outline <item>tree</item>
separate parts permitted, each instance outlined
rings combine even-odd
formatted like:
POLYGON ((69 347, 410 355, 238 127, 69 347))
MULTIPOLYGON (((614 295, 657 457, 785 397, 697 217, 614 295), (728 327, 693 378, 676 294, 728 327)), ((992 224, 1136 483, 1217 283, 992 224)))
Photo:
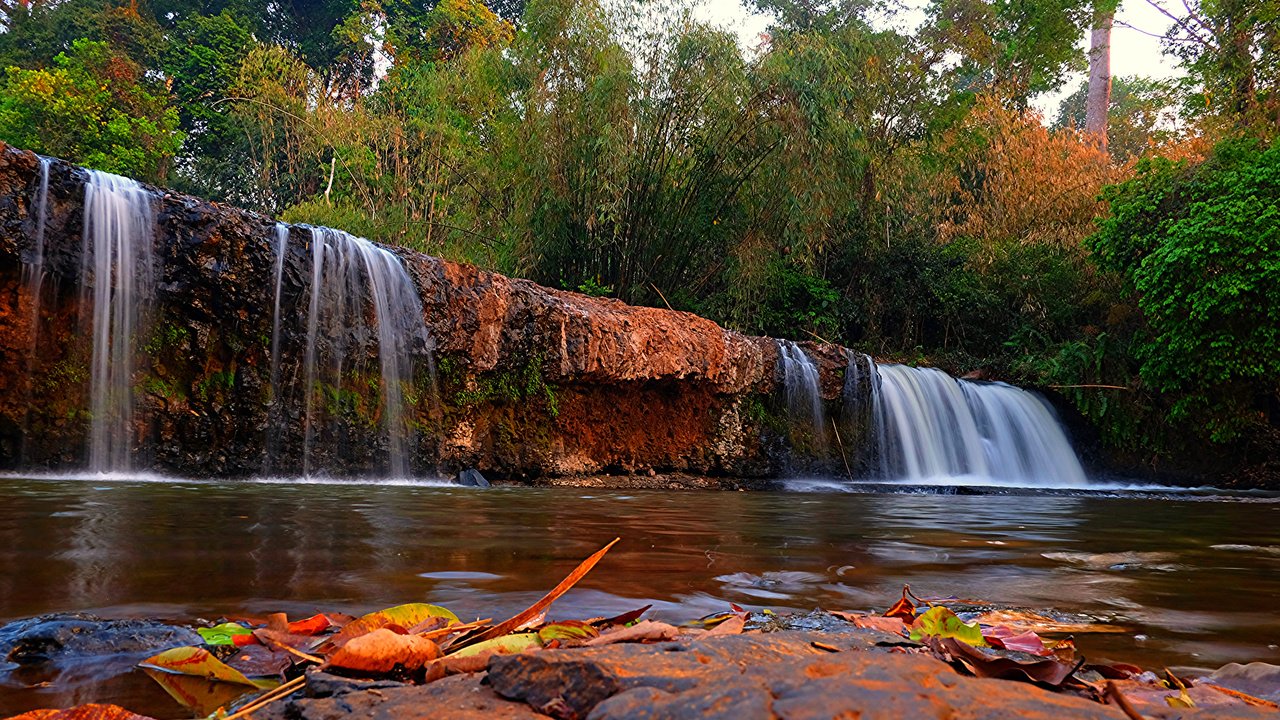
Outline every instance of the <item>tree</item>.
MULTIPOLYGON (((1175 90, 1170 83, 1140 77, 1122 76, 1113 79, 1108 108, 1107 146, 1112 157, 1119 161, 1140 157, 1155 148, 1177 137, 1179 124, 1175 90)), ((1054 129, 1086 128, 1087 100, 1091 95, 1088 83, 1062 101, 1054 129)))
POLYGON ((29 71, 10 66, 0 90, 0 137, 9 143, 101 169, 156 182, 165 181, 172 159, 182 143, 177 110, 170 106, 162 90, 149 87, 140 66, 105 43, 77 39, 68 52, 57 55, 52 68, 29 71))
POLYGON ((1061 87, 1068 72, 1083 69, 1083 58, 1076 44, 1083 30, 1093 20, 1092 3, 1082 0, 932 0, 928 25, 923 31, 931 44, 958 54, 961 60, 954 73, 957 85, 965 89, 991 92, 1009 102, 1016 109, 1025 109, 1034 95, 1061 87))
POLYGON ((1162 0, 1147 0, 1173 22, 1165 36, 1166 48, 1182 60, 1197 91, 1189 98, 1188 109, 1194 114, 1221 117, 1240 127, 1257 126, 1266 134, 1274 134, 1280 123, 1280 0, 1188 0, 1175 6, 1162 0))
POLYGON ((1111 103, 1112 81, 1110 66, 1111 50, 1111 34, 1116 6, 1112 0, 1105 0, 1094 8, 1095 17, 1091 33, 1091 43, 1089 53, 1089 75, 1084 132, 1106 152, 1108 144, 1108 117, 1111 103))

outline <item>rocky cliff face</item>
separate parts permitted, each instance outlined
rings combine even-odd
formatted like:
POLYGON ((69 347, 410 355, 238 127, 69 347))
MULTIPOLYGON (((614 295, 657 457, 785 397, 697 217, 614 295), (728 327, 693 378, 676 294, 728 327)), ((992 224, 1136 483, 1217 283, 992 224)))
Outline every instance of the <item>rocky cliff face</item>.
MULTIPOLYGON (((418 291, 430 342, 413 350, 415 371, 402 387, 411 432, 409 452, 413 474, 448 473, 467 466, 508 478, 610 473, 683 472, 741 477, 768 477, 796 459, 790 445, 807 443, 788 423, 777 344, 772 339, 740 335, 692 314, 645 308, 553 289, 395 248, 418 291)), ((275 314, 276 224, 267 217, 155 189, 154 292, 143 308, 134 376, 133 469, 197 476, 296 475, 306 453, 310 471, 340 475, 385 473, 388 438, 381 417, 377 343, 353 331, 344 341, 354 347, 332 376, 308 383, 306 349, 315 231, 302 225, 290 229, 283 259, 275 378, 271 350, 275 314), (310 440, 305 427, 308 404, 313 409, 310 440)), ((38 299, 23 271, 35 261, 41 164, 34 154, 0 146, 0 467, 67 470, 84 467, 91 416, 88 409, 91 299, 83 292, 85 170, 57 161, 50 163, 44 229, 43 282, 38 299)), ((844 392, 845 354, 840 347, 803 344, 819 371, 822 398, 836 416, 844 392)), ((847 459, 856 466, 861 428, 843 419, 847 459)), ((824 452, 805 452, 814 463, 843 467, 841 456, 823 442, 824 452)), ((357 312, 371 312, 356 298, 357 312)))

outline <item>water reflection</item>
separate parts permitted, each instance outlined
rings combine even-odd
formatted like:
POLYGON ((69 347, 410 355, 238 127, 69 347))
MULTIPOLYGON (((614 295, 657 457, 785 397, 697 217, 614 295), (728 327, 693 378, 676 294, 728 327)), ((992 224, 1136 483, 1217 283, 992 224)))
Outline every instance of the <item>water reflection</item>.
MULTIPOLYGON (((727 602, 782 610, 884 608, 908 582, 921 595, 949 595, 1107 615, 1149 637, 1142 645, 1125 636, 1078 638, 1091 657, 1213 667, 1226 661, 1280 660, 1266 639, 1276 637, 1280 620, 1249 599, 1280 595, 1280 525, 1273 502, 1190 502, 1128 498, 747 493, 627 493, 325 484, 90 482, 0 479, 0 621, 55 611, 91 609, 109 616, 199 617, 324 609, 357 613, 413 600, 441 603, 468 617, 503 617, 527 606, 583 558, 616 536, 624 538, 600 566, 553 608, 562 618, 614 614, 653 602, 657 616, 682 621, 725 608, 727 602)), ((16 696, 0 689, 0 707, 16 696)))

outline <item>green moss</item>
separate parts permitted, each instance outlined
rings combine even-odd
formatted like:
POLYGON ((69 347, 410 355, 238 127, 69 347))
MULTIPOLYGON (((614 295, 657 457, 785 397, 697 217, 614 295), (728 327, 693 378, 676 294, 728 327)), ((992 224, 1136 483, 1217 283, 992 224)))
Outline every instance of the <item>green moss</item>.
POLYGON ((145 352, 152 357, 165 351, 182 347, 190 336, 189 330, 185 327, 172 322, 163 321, 154 323, 149 337, 144 346, 145 352))
POLYGON ((60 387, 82 385, 88 382, 88 370, 86 365, 79 360, 65 359, 54 364, 49 370, 41 385, 41 391, 47 391, 54 390, 60 387))
MULTIPOLYGON (((485 404, 514 404, 541 399, 552 419, 559 416, 558 398, 554 387, 546 382, 543 371, 543 358, 536 354, 523 367, 476 376, 473 388, 459 391, 453 397, 454 403, 460 406, 471 406, 485 404)), ((444 365, 442 361, 442 375, 444 365)))
POLYGON ((183 389, 175 382, 149 374, 141 383, 141 390, 146 393, 170 400, 186 400, 186 395, 183 389))
POLYGON ((210 398, 228 392, 234 387, 235 373, 230 369, 213 373, 198 381, 194 387, 194 395, 203 402, 208 402, 210 398))

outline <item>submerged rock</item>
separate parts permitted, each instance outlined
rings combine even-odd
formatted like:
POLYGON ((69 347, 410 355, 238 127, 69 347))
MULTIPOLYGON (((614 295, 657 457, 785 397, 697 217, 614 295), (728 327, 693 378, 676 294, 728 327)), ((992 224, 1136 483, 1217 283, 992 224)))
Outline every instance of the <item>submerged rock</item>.
POLYGON ((0 657, 17 665, 85 660, 92 658, 157 652, 166 648, 202 644, 200 636, 191 629, 147 620, 108 620, 91 615, 77 614, 53 614, 10 622, 0 627, 0 657))

